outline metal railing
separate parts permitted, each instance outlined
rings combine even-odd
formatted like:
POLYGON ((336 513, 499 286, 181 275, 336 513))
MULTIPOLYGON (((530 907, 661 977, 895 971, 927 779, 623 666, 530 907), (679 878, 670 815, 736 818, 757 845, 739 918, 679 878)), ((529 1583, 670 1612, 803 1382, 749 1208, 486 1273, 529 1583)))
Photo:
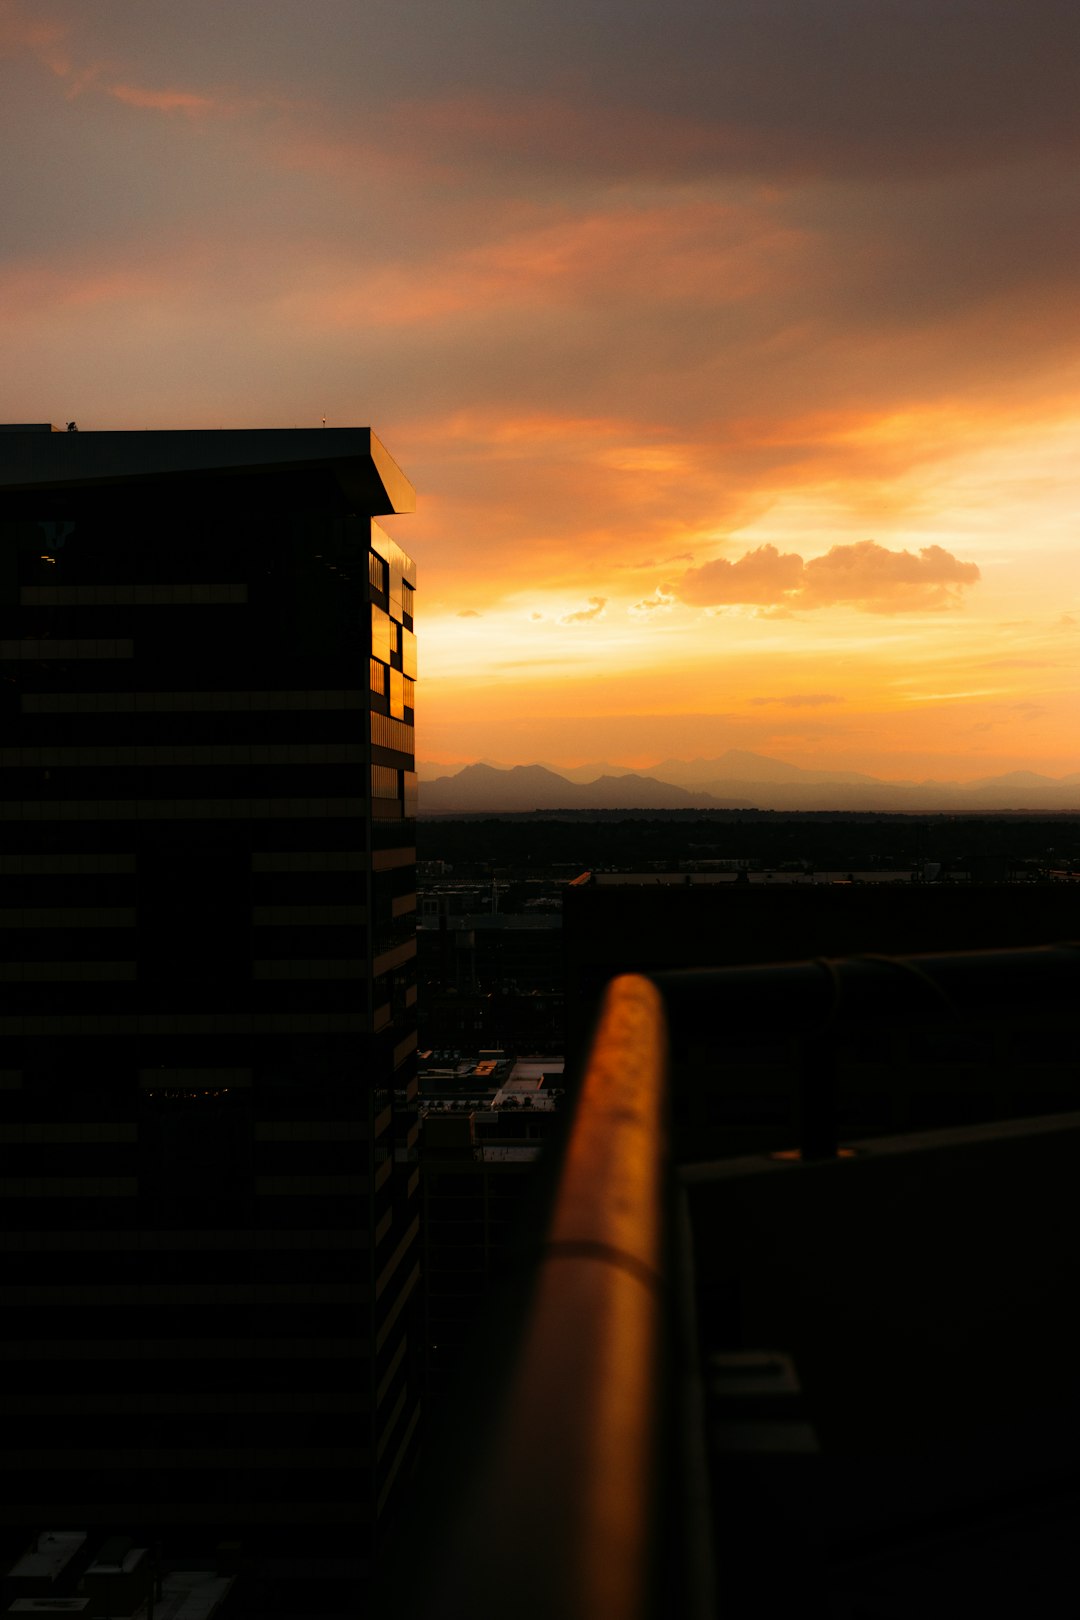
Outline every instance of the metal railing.
POLYGON ((664 1277, 669 1062, 727 1019, 768 1029, 779 1019, 801 1057, 796 1095, 801 1157, 826 1158, 838 1153, 831 1043, 851 1025, 1073 1027, 1080 982, 1080 949, 1065 946, 906 958, 876 957, 619 977, 608 986, 582 1083, 528 1316, 493 1444, 463 1518, 456 1570, 437 1612, 489 1620, 512 1609, 516 1620, 631 1620, 668 1610, 656 1584, 664 1516, 657 1489, 667 1443, 662 1432, 666 1312, 664 1277))
POLYGON ((1075 1009, 1080 991, 1080 946, 1067 943, 1033 948, 911 956, 876 955, 707 970, 683 970, 655 974, 652 980, 662 993, 672 1037, 671 1065, 685 1074, 691 1050, 737 1024, 740 1029, 782 1034, 795 1055, 792 1132, 802 1159, 834 1158, 839 1150, 837 1063, 839 1038, 856 1030, 946 1031, 1070 1030, 1076 1027, 1075 1009))
POLYGON ((440 1607, 445 1614, 504 1615, 509 1608, 521 1620, 634 1620, 648 1612, 661 1382, 663 1179, 665 1169, 666 1031, 661 995, 647 979, 627 975, 609 985, 570 1135, 516 1367, 480 1486, 464 1518, 457 1560, 440 1607))

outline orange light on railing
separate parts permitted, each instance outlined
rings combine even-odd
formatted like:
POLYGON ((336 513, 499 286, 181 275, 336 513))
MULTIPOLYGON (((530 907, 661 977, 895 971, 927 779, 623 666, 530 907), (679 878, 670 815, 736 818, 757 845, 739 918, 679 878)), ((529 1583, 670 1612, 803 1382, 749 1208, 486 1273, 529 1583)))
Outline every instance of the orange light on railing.
POLYGON ((625 975, 609 985, 579 1098, 520 1356, 478 1498, 469 1509, 457 1585, 443 1612, 485 1619, 505 1612, 509 1593, 518 1620, 640 1620, 650 1605, 651 1531, 655 1519, 660 1377, 662 1180, 665 1157, 666 1026, 661 995, 647 979, 625 975))

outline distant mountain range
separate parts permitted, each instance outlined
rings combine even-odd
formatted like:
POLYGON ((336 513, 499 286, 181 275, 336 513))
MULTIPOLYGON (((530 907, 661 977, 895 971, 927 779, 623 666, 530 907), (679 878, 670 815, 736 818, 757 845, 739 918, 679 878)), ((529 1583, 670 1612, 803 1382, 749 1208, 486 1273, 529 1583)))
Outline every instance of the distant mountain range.
POLYGON ((542 764, 504 768, 485 763, 470 764, 454 774, 420 782, 420 814, 429 815, 542 811, 546 810, 745 809, 797 811, 970 812, 1005 810, 1080 811, 1080 771, 1058 779, 1025 770, 969 781, 890 781, 854 772, 808 770, 756 753, 732 749, 715 759, 667 760, 642 772, 607 764, 556 771, 542 764))

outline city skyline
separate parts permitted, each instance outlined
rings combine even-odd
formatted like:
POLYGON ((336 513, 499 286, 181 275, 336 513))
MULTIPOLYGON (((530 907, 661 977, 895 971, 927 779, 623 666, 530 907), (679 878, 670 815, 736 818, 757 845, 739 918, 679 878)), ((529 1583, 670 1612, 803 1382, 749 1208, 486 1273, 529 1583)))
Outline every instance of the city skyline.
POLYGON ((376 426, 423 493, 406 533, 426 584, 421 754, 426 761, 646 765, 746 748, 803 765, 902 778, 1076 771, 1075 642, 1080 619, 1078 325, 1073 294, 1080 119, 1071 82, 1080 17, 1058 0, 1015 10, 988 0, 943 7, 921 0, 664 6, 460 5, 260 5, 116 8, 93 0, 0 0, 4 230, 0 246, 0 421, 77 421, 82 428, 376 426))

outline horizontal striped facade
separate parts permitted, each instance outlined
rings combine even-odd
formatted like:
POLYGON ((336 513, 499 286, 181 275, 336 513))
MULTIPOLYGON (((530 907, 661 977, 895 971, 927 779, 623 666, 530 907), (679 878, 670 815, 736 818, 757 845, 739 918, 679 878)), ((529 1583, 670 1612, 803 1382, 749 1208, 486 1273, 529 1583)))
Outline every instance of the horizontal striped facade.
POLYGON ((82 488, 0 490, 0 1163, 5 1449, 2 1524, 34 1530, 59 1521, 168 1539, 180 1527, 273 1547, 283 1526, 330 1525, 358 1568, 375 1554, 380 1526, 417 1443, 422 1356, 415 1117, 415 757, 414 566, 364 511, 352 507, 334 470, 278 471, 237 478, 170 475, 82 488), (368 665, 385 651, 385 692, 373 691, 368 665), (372 648, 373 612, 399 628, 372 648))

